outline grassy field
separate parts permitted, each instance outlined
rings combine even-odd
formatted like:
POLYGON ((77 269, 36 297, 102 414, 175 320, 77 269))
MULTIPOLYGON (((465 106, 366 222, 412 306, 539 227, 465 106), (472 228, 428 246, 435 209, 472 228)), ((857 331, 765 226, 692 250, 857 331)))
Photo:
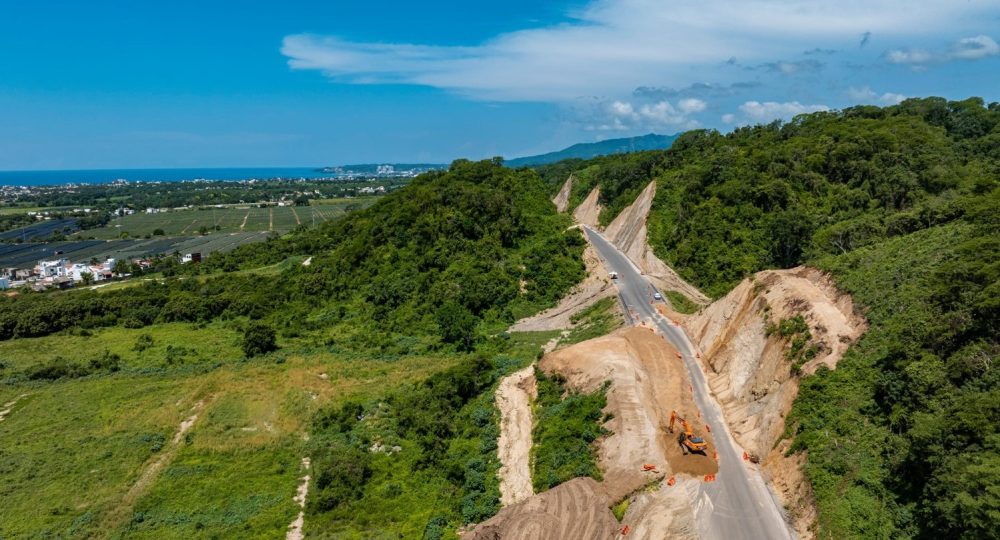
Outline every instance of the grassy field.
POLYGON ((299 512, 291 500, 303 474, 300 468, 310 418, 318 408, 350 398, 362 399, 396 385, 418 380, 455 364, 460 357, 410 357, 391 362, 346 357, 296 341, 281 341, 282 350, 261 360, 245 361, 239 349, 239 322, 229 320, 200 327, 189 324, 164 324, 141 329, 108 328, 89 335, 64 335, 0 342, 0 405, 18 400, 0 426, 0 483, 0 538, 101 536, 139 538, 225 537, 278 538, 299 512), (23 381, 16 375, 58 357, 82 363, 106 349, 121 357, 121 370, 52 382, 23 381), (196 414, 194 426, 175 442, 181 422, 196 414))

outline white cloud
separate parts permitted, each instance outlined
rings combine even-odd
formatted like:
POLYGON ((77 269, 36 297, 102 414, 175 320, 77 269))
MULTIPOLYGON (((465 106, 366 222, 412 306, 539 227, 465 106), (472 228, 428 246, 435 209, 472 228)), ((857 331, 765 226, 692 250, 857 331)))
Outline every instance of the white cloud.
POLYGON ((876 103, 888 105, 895 105, 908 98, 907 96, 896 93, 887 92, 880 95, 868 86, 857 88, 852 87, 848 89, 847 96, 853 101, 859 103, 876 103))
POLYGON ((915 68, 920 68, 935 63, 942 63, 957 60, 976 60, 1000 54, 1000 46, 990 36, 980 35, 961 39, 950 46, 947 51, 935 52, 919 49, 900 49, 888 51, 885 56, 887 61, 894 64, 910 65, 915 68))
POLYGON ((688 114, 693 113, 701 112, 706 109, 707 105, 705 101, 695 98, 688 98, 686 99, 682 99, 678 104, 679 109, 683 112, 688 114))
POLYGON ((692 118, 691 114, 703 111, 707 105, 704 101, 694 99, 684 100, 676 106, 666 100, 651 103, 635 105, 631 103, 622 101, 613 101, 594 114, 585 115, 597 118, 586 128, 590 130, 609 131, 626 131, 667 129, 671 130, 695 128, 699 125, 698 121, 692 118))
POLYGON ((723 123, 727 124, 731 124, 735 123, 736 119, 735 115, 731 113, 727 113, 727 114, 722 115, 721 119, 723 123))
POLYGON ((813 105, 806 105, 802 104, 797 101, 785 102, 768 102, 748 101, 739 106, 739 110, 749 119, 756 122, 764 122, 779 119, 789 119, 799 114, 830 110, 828 106, 819 104, 813 105))
MULTIPOLYGON (((281 49, 292 69, 317 70, 338 81, 356 84, 395 83, 432 86, 476 99, 511 101, 545 101, 566 102, 582 96, 616 96, 658 81, 681 87, 703 81, 711 65, 721 68, 729 57, 756 64, 792 55, 821 43, 854 42, 862 32, 874 32, 885 39, 937 35, 944 29, 959 28, 966 22, 1000 7, 1000 0, 955 3, 951 0, 850 0, 819 2, 808 0, 593 0, 573 16, 575 22, 502 34, 473 46, 432 46, 416 44, 363 42, 306 34, 286 35, 281 49)), ((966 58, 989 50, 988 45, 970 40, 951 53, 966 58)), ((779 70, 790 70, 790 64, 777 66, 779 70)))
POLYGON ((983 35, 962 39, 953 46, 950 51, 950 57, 958 59, 975 60, 1000 54, 1000 46, 990 37, 983 35))

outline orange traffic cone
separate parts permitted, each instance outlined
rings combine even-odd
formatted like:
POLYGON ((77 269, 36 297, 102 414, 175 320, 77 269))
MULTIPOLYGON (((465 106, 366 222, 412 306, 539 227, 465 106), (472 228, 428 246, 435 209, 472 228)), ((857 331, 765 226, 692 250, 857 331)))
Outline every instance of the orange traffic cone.
POLYGON ((675 476, 671 476, 668 480, 667 484, 669 485, 667 486, 671 486, 675 485, 676 481, 675 476))

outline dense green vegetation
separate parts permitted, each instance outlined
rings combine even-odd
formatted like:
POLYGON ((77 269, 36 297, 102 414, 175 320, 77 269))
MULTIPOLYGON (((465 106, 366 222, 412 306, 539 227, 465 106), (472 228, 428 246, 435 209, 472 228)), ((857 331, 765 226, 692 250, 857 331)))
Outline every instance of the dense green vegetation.
POLYGON ((699 306, 680 293, 672 290, 669 290, 662 293, 669 302, 671 307, 673 310, 683 314, 694 314, 699 308, 699 306))
POLYGON ((0 496, 5 513, 0 536, 77 536, 103 530, 138 538, 218 537, 271 538, 282 535, 298 510, 291 499, 302 475, 301 457, 312 457, 314 465, 307 529, 310 535, 368 536, 390 530, 407 537, 453 537, 457 526, 487 518, 498 509, 496 441, 498 420, 492 393, 498 378, 534 359, 540 345, 533 337, 525 343, 502 332, 514 319, 552 303, 583 277, 583 238, 551 207, 544 182, 532 171, 511 171, 494 162, 460 162, 447 171, 427 174, 368 208, 333 221, 191 265, 164 264, 153 278, 126 287, 0 297, 0 404, 22 397, 0 427, 0 436, 18 443, 0 448, 0 496), (68 451, 75 459, 46 477, 46 514, 34 517, 36 469, 68 451), (177 426, 199 406, 204 407, 194 428, 175 441, 177 426), (141 472, 162 461, 164 470, 141 489, 133 488, 141 472), (123 426, 127 416, 156 411, 155 425, 123 426), (102 486, 93 502, 69 488, 75 483, 102 486), (60 430, 37 431, 46 413, 60 430), (152 396, 123 392, 152 386, 163 389, 152 396), (33 407, 55 401, 66 395, 65 404, 43 411, 33 407), (41 434, 37 442, 23 436, 27 429, 41 434))
MULTIPOLYGON (((762 269, 810 263, 829 270, 867 313, 871 328, 834 371, 805 378, 789 424, 795 450, 809 450, 807 472, 815 490, 820 512, 820 537, 842 538, 1000 538, 1000 397, 994 361, 1000 349, 998 319, 1000 308, 1000 105, 975 98, 962 101, 911 99, 887 109, 865 106, 796 117, 792 122, 740 128, 726 136, 710 130, 684 133, 669 150, 600 159, 542 171, 554 192, 571 171, 582 180, 573 192, 578 201, 593 185, 601 185, 607 222, 653 177, 659 187, 649 222, 649 239, 657 253, 687 279, 715 297, 724 294, 740 280, 762 269)), ((791 320, 777 322, 771 330, 785 335, 796 365, 809 355, 801 325, 791 320)))
POLYGON ((596 447, 592 443, 599 437, 608 433, 601 425, 604 419, 602 411, 606 405, 607 383, 592 393, 567 392, 564 378, 557 374, 549 376, 537 369, 535 371, 538 394, 534 409, 535 426, 532 435, 532 479, 534 490, 540 492, 577 477, 589 476, 599 480, 603 477, 597 465, 596 447))
POLYGON ((605 335, 622 326, 625 322, 617 308, 618 303, 616 298, 604 298, 570 317, 573 327, 568 334, 559 339, 559 346, 565 346, 605 335))
POLYGON ((499 510, 497 439, 499 435, 499 415, 493 399, 498 379, 517 370, 533 358, 538 344, 498 338, 454 367, 415 384, 406 386, 365 401, 352 401, 326 411, 316 417, 309 446, 315 462, 315 491, 308 509, 307 534, 318 537, 368 536, 394 533, 407 538, 454 538, 457 527, 486 519, 499 510))
POLYGON ((584 275, 580 255, 585 241, 578 231, 565 231, 567 217, 555 215, 544 185, 533 171, 512 171, 489 161, 480 163, 456 162, 449 171, 428 173, 370 207, 321 226, 261 244, 241 247, 198 264, 172 268, 170 274, 201 274, 202 279, 174 279, 106 293, 82 292, 0 298, 0 339, 45 335, 72 327, 97 327, 119 324, 133 328, 161 322, 181 321, 198 322, 245 317, 263 319, 288 337, 311 333, 324 343, 391 355, 415 354, 444 345, 469 350, 482 334, 496 330, 556 300, 584 275), (290 256, 312 255, 310 266, 294 265, 267 279, 231 271, 278 263, 290 256))

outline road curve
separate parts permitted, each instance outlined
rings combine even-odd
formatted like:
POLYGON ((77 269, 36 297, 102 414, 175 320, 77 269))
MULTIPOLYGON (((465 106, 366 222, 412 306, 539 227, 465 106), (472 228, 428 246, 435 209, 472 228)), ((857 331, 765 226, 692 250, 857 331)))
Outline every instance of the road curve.
POLYGON ((632 325, 640 319, 655 324, 660 333, 678 349, 691 376, 694 397, 703 417, 699 423, 709 424, 713 434, 719 461, 719 471, 714 482, 703 482, 699 479, 682 481, 695 507, 699 537, 710 540, 759 539, 791 539, 796 537, 786 522, 780 504, 766 485, 759 472, 742 459, 743 452, 731 435, 720 408, 711 395, 702 369, 695 357, 695 349, 681 327, 674 325, 658 313, 652 304, 654 287, 628 258, 610 242, 594 230, 584 227, 588 238, 603 260, 608 270, 617 272, 620 278, 616 281, 622 302, 626 305, 626 317, 632 325))

